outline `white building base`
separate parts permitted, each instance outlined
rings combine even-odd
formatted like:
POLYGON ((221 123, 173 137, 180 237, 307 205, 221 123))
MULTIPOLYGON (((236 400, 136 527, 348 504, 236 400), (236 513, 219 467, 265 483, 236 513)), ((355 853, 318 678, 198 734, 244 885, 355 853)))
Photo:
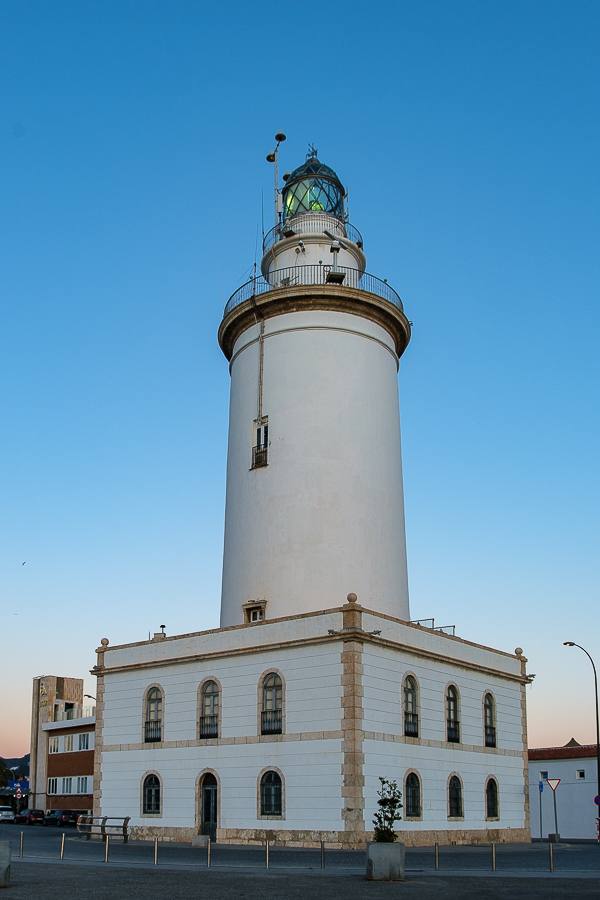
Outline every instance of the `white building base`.
POLYGON ((216 839, 220 842, 261 842, 267 839, 283 845, 314 846, 324 839, 330 847, 364 847, 371 838, 380 776, 396 780, 406 798, 406 776, 416 773, 420 788, 419 807, 398 824, 399 839, 409 846, 439 843, 476 843, 530 841, 525 708, 525 659, 348 604, 337 609, 205 632, 116 647, 102 646, 98 652, 95 815, 128 816, 134 838, 188 840, 203 832, 202 786, 205 775, 215 776, 217 795, 216 839), (261 734, 262 681, 274 671, 282 678, 281 734, 261 734), (218 738, 199 738, 199 696, 207 678, 217 683, 220 694, 218 738), (270 770, 279 774, 282 785, 281 814, 266 816, 261 808, 261 777, 270 770), (418 738, 404 735, 403 682, 411 674, 418 686, 418 738), (155 685, 162 693, 160 740, 145 741, 146 693, 155 685), (458 689, 460 741, 447 742, 446 693, 450 684, 458 689), (496 747, 485 746, 483 696, 491 691, 496 709, 496 747), (143 785, 147 776, 156 775, 160 785, 160 806, 152 813, 144 812, 143 785), (486 785, 491 777, 497 781, 499 796, 497 816, 487 818, 486 785), (459 777, 462 808, 449 809, 450 777, 459 777))

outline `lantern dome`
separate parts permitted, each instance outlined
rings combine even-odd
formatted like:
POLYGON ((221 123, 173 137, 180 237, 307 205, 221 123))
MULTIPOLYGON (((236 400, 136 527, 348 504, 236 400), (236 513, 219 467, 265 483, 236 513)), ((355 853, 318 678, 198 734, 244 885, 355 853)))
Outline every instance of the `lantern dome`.
POLYGON ((283 197, 283 216, 284 220, 306 213, 320 212, 334 216, 343 221, 344 215, 344 189, 340 180, 334 170, 323 164, 315 157, 311 157, 302 165, 293 171, 287 181, 282 193, 283 197))

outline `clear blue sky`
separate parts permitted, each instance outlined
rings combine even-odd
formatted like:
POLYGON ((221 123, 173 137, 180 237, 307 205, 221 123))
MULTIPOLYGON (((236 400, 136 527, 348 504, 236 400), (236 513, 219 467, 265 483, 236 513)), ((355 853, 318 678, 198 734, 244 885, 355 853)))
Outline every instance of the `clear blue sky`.
POLYGON ((175 0, 59 0, 53 3, 19 0, 0 5, 1 166, 0 227, 0 585, 3 625, 0 755, 13 756, 28 750, 31 677, 42 674, 87 675, 102 636, 118 643, 143 639, 164 622, 170 635, 217 626, 220 591, 229 375, 215 338, 224 302, 254 262, 263 190, 267 223, 271 220, 272 169, 265 161, 278 128, 289 134, 281 153, 281 171, 302 163, 309 140, 349 187, 351 220, 364 234, 369 270, 398 289, 415 330, 400 370, 410 587, 413 616, 455 626, 462 637, 511 651, 520 644, 538 678, 528 692, 532 746, 594 740, 591 668, 581 652, 561 646, 568 638, 583 644, 600 660, 599 610, 598 207, 600 8, 597 2, 442 0, 213 4, 175 0))

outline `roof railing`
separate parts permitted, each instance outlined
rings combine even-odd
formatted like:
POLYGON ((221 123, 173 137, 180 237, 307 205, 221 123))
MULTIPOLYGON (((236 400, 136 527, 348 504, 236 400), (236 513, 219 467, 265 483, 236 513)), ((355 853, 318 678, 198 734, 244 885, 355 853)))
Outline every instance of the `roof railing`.
POLYGON ((326 229, 337 237, 346 238, 356 244, 362 249, 363 245, 363 239, 359 230, 348 222, 344 222, 332 215, 325 213, 319 213, 309 212, 292 217, 276 225, 263 238, 263 255, 274 244, 278 241, 295 235, 312 234, 324 234, 326 229))
POLYGON ((360 270, 341 266, 315 265, 285 267, 271 272, 268 281, 261 276, 252 279, 240 287, 229 299, 225 307, 224 315, 247 300, 275 289, 289 288, 301 285, 338 285, 375 294, 403 311, 403 304, 398 294, 387 282, 360 270))

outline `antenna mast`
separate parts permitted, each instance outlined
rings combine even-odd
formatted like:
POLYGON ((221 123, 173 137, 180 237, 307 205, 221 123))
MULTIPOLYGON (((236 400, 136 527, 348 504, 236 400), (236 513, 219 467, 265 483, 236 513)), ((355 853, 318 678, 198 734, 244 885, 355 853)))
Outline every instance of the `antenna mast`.
POLYGON ((274 163, 274 200, 275 222, 276 227, 278 224, 281 213, 279 201, 278 178, 278 155, 279 145, 286 140, 286 136, 281 130, 275 135, 276 145, 275 150, 267 155, 266 160, 269 162, 274 163))

